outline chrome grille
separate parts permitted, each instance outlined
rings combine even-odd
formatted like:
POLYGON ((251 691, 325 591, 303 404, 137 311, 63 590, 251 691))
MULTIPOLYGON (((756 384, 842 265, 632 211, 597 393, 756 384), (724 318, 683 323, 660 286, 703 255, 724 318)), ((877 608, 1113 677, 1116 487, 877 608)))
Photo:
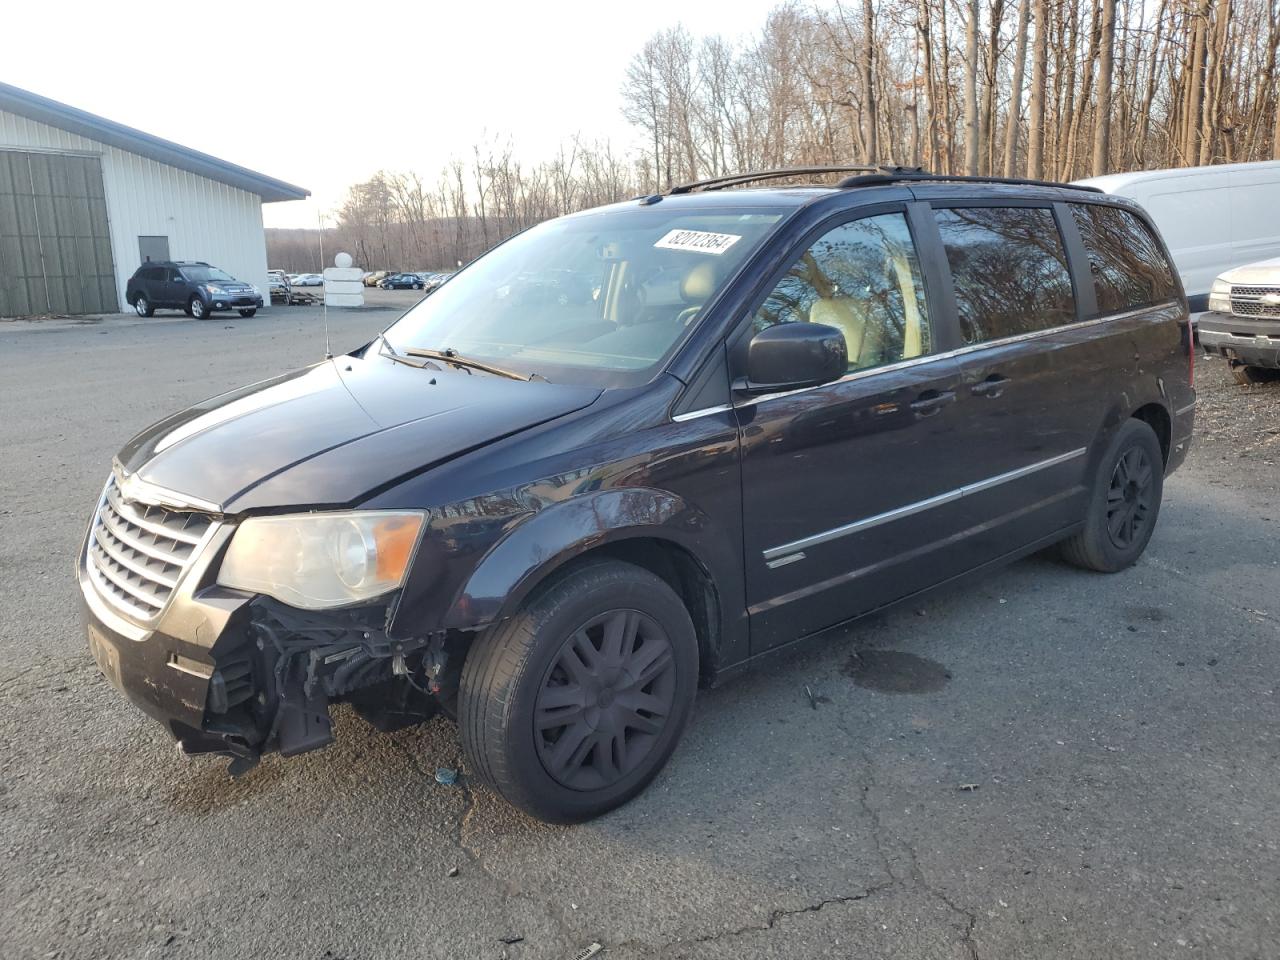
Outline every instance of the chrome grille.
POLYGON ((214 526, 213 518, 205 514, 172 510, 165 507, 125 501, 113 476, 106 488, 91 526, 88 542, 87 566, 99 594, 114 607, 137 620, 151 621, 161 613, 183 573, 214 526))
POLYGON ((1230 295, 1231 311, 1233 315, 1251 317, 1280 318, 1280 303, 1267 303, 1262 301, 1262 297, 1280 297, 1280 287, 1266 286, 1232 286, 1230 295))

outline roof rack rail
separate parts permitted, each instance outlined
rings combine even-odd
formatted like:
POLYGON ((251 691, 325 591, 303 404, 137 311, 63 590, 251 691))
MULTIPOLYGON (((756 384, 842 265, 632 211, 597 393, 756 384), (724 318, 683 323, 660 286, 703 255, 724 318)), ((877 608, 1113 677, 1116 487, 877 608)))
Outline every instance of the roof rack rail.
POLYGON ((687 194, 699 190, 716 190, 756 181, 817 174, 844 173, 870 174, 886 170, 896 170, 900 168, 888 168, 871 165, 818 165, 775 169, 746 173, 730 174, 674 186, 667 191, 667 195, 687 194))
POLYGON ((917 169, 900 168, 894 169, 882 168, 878 171, 848 177, 835 184, 839 188, 847 188, 873 186, 902 182, 953 182, 983 184, 997 184, 1062 188, 1094 193, 1104 193, 1099 188, 1081 184, 1024 178, 936 174, 917 169))

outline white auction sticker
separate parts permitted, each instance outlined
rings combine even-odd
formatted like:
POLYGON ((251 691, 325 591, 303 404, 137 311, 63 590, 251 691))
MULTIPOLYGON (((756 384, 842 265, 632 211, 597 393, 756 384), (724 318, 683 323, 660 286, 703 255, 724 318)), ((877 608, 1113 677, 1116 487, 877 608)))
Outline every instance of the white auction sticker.
POLYGON ((669 232, 653 245, 656 248, 694 251, 720 255, 742 238, 738 235, 725 234, 690 230, 676 229, 669 232))

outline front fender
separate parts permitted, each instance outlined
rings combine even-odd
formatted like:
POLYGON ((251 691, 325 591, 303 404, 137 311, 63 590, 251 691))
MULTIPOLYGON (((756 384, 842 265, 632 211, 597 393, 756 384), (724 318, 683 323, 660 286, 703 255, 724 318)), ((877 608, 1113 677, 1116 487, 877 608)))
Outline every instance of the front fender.
POLYGON ((725 531, 716 531, 707 515, 674 493, 648 488, 628 488, 590 493, 543 509, 507 533, 483 557, 455 597, 439 623, 442 628, 472 630, 511 615, 537 583, 565 563, 603 544, 639 537, 649 537, 672 542, 692 554, 712 576, 732 562, 732 543, 725 531))

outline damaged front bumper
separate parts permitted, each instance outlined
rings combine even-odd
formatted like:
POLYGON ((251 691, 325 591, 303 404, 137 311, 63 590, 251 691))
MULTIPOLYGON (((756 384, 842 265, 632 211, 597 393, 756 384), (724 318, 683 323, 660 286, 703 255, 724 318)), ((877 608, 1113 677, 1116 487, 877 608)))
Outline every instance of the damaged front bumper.
POLYGON ((213 753, 233 757, 232 772, 250 769, 263 753, 297 754, 325 746, 334 739, 328 709, 332 702, 347 701, 378 729, 389 730, 426 720, 439 708, 447 659, 445 634, 394 640, 386 634, 387 603, 320 613, 296 610, 269 598, 248 596, 216 584, 216 565, 231 534, 229 528, 211 540, 180 579, 163 610, 150 622, 141 622, 118 611, 96 587, 83 549, 78 564, 78 578, 90 649, 103 674, 138 707, 167 727, 185 753, 213 753))

